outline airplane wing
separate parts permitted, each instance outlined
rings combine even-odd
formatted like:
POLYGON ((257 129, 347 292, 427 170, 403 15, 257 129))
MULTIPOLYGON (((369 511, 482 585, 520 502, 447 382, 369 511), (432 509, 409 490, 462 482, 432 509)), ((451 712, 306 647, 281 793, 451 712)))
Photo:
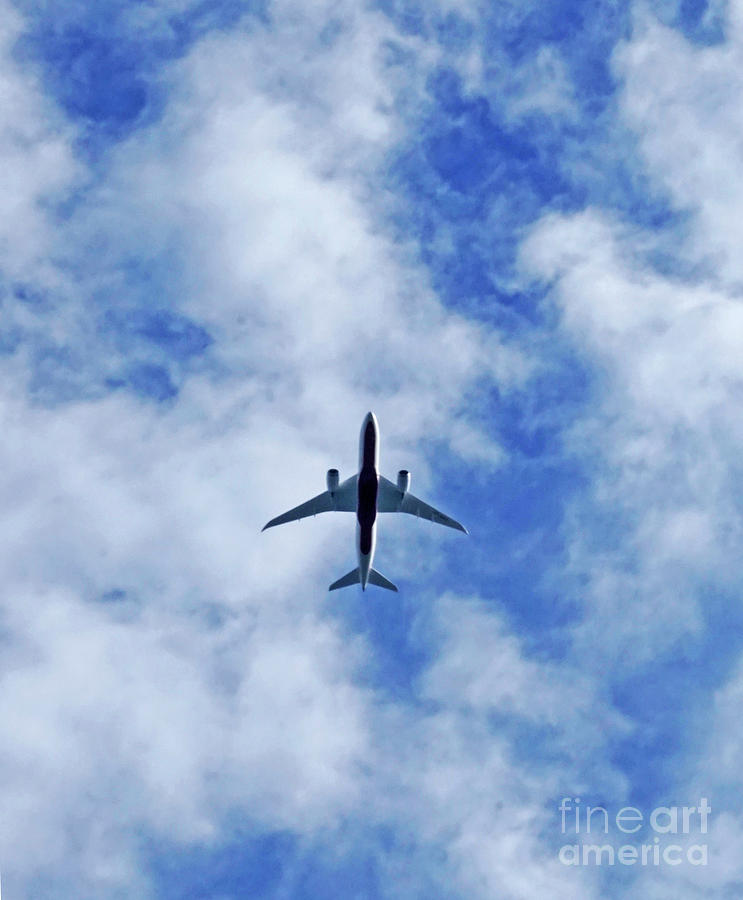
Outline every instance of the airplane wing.
POLYGON ((341 484, 332 494, 326 491, 269 521, 264 527, 262 531, 274 526, 297 520, 331 510, 342 511, 356 511, 357 505, 356 487, 357 475, 353 475, 341 484))
POLYGON ((409 492, 402 493, 394 483, 380 475, 377 504, 377 512, 404 512, 467 533, 467 529, 455 520, 417 498, 409 492))

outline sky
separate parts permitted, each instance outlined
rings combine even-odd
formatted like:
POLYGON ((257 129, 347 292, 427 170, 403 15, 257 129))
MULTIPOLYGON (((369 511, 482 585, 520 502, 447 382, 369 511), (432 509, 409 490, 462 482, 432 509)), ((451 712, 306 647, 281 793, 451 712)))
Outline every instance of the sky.
POLYGON ((743 4, 737 0, 429 0, 98 0, 0 0, 0 712, 0 867, 6 898, 356 900, 727 899, 743 890, 743 490, 743 271, 740 214, 743 203, 743 4), (400 591, 326 589, 356 563, 352 517, 332 514, 260 533, 265 521, 324 489, 326 469, 355 472, 360 424, 369 409, 380 420, 382 472, 412 471, 411 491, 467 525, 469 537, 404 515, 381 520, 375 565, 400 591), (564 846, 677 847, 658 864, 570 864, 564 846), (566 829, 560 807, 641 813, 639 831, 566 829), (705 800, 712 812, 681 834, 654 826, 705 800))

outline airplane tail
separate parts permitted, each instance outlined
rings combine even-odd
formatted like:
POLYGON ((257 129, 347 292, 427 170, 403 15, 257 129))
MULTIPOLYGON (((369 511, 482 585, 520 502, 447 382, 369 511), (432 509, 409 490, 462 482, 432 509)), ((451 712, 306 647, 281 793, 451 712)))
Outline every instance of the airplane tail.
MULTIPOLYGON (((331 591, 351 585, 360 583, 360 572, 358 567, 331 584, 328 591, 331 591)), ((368 583, 392 591, 397 592, 397 587, 380 573, 374 569, 370 569, 369 574, 368 583)))

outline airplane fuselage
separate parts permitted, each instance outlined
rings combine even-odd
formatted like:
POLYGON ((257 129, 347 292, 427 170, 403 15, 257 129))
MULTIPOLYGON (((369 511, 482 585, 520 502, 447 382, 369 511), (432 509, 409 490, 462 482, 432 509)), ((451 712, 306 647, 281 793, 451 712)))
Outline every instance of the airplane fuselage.
POLYGON ((377 497, 379 482, 379 431, 376 417, 370 411, 365 418, 361 428, 359 456, 359 472, 357 486, 357 551, 360 581, 363 589, 366 587, 372 566, 376 542, 377 497))

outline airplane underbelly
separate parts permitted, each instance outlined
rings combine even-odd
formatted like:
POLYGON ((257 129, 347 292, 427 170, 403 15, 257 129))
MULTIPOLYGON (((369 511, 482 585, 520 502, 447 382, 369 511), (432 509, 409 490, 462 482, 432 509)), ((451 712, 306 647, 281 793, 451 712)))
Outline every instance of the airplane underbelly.
POLYGON ((365 468, 360 472, 358 480, 358 493, 357 516, 359 527, 359 549, 361 554, 366 555, 370 554, 373 546, 373 532, 376 519, 377 508, 378 476, 374 469, 365 468))
POLYGON ((376 523, 372 524, 371 528, 366 532, 362 529, 361 525, 357 523, 357 553, 360 581, 363 587, 366 586, 373 563, 376 541, 376 523))

